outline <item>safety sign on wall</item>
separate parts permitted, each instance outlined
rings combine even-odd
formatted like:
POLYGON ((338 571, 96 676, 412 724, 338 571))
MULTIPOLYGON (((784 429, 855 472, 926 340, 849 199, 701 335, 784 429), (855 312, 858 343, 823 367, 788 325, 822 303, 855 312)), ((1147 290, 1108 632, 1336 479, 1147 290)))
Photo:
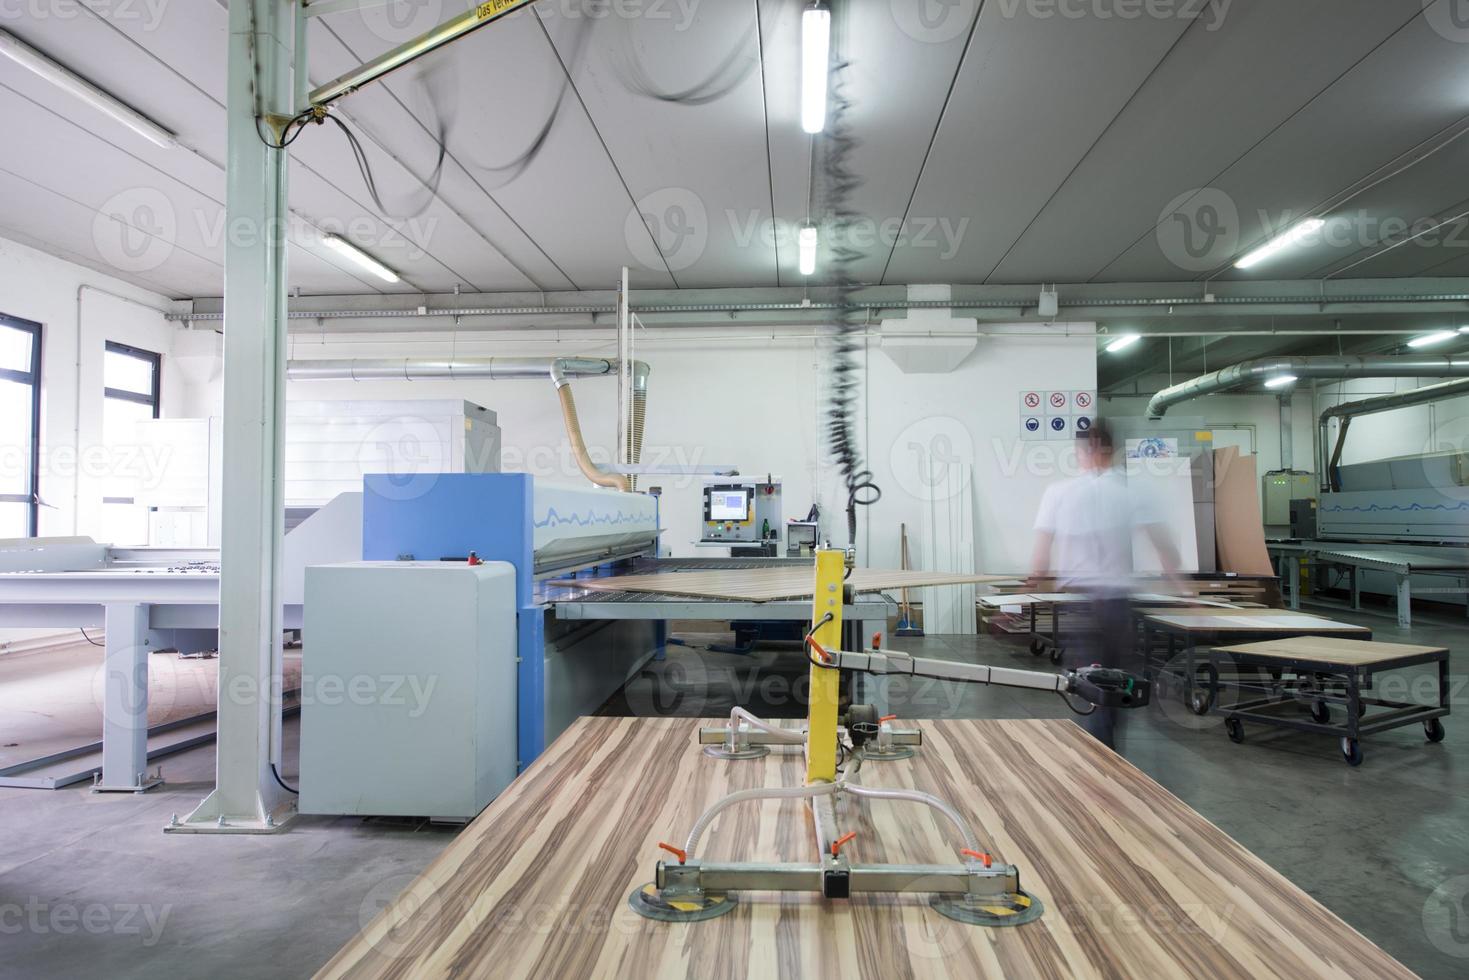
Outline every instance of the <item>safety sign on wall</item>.
POLYGON ((1019 397, 1020 419, 1020 437, 1025 440, 1066 440, 1090 430, 1095 424, 1096 392, 1091 390, 1057 390, 1037 388, 1022 390, 1019 397))

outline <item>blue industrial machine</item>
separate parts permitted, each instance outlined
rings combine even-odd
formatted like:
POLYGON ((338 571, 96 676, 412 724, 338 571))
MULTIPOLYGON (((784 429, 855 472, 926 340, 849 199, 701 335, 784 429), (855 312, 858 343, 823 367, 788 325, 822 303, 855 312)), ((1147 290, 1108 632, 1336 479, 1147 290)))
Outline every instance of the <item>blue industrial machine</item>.
POLYGON ((651 619, 563 620, 546 596, 548 583, 577 571, 610 564, 625 566, 637 559, 656 557, 659 531, 658 497, 648 494, 554 486, 524 474, 420 474, 410 478, 376 475, 366 477, 363 510, 363 558, 368 561, 504 561, 514 567, 518 669, 517 770, 524 768, 578 716, 594 712, 661 648, 666 623, 651 619))

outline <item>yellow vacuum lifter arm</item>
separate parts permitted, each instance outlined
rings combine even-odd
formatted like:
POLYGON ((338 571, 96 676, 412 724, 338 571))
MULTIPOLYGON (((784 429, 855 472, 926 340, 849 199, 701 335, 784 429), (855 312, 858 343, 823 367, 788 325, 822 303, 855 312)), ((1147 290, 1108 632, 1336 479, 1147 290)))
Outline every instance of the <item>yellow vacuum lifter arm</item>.
MULTIPOLYGON (((839 715, 840 669, 818 667, 814 662, 810 667, 810 684, 806 755, 807 759, 807 783, 835 781, 839 715)), ((835 651, 841 649, 842 629, 843 585, 846 571, 844 551, 827 549, 816 552, 812 623, 821 623, 824 618, 831 617, 814 631, 813 638, 821 648, 835 651)), ((808 657, 820 658, 808 647, 808 657)))

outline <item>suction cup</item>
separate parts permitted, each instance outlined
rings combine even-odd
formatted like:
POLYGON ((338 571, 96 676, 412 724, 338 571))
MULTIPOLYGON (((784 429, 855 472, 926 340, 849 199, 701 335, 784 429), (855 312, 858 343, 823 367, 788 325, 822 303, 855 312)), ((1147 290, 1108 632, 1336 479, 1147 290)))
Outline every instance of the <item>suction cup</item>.
POLYGON ((1018 926, 1034 921, 1042 916, 1044 907, 1040 899, 1022 891, 990 899, 978 899, 965 895, 935 894, 930 901, 930 906, 946 917, 967 924, 992 927, 1018 926))
POLYGON ((879 750, 870 745, 864 751, 864 760, 881 762, 886 761, 895 761, 913 758, 917 754, 913 748, 901 745, 895 745, 886 750, 879 750))
POLYGON ((768 746, 752 744, 742 749, 731 750, 724 744, 704 746, 703 752, 708 756, 719 759, 736 760, 745 760, 761 758, 769 754, 768 746))
POLYGON ((632 892, 627 903, 636 912, 645 918, 668 922, 693 922, 715 918, 733 910, 737 903, 736 896, 724 893, 699 893, 669 894, 659 889, 652 881, 632 892))

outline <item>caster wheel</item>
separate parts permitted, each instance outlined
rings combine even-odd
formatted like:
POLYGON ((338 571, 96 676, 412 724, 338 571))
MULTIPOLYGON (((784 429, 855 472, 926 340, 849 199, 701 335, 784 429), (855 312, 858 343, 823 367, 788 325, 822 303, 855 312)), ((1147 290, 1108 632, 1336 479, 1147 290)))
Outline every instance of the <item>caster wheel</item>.
POLYGON ((1319 724, 1325 724, 1329 722, 1331 718, 1331 714, 1329 706, 1324 701, 1314 701, 1310 707, 1310 715, 1313 721, 1319 724))
POLYGON ((1244 742, 1244 735, 1242 723, 1236 718, 1231 717, 1225 720, 1226 733, 1231 741, 1237 744, 1244 742))
POLYGON ((1030 653, 1035 656, 1039 656, 1044 653, 1045 647, 1041 641, 1037 640, 1033 640, 1029 646, 1030 653))
POLYGON ((1341 740, 1341 749, 1344 759, 1349 766, 1355 767, 1360 765, 1364 757, 1360 742, 1355 739, 1344 737, 1341 740))
POLYGON ((1064 650, 1059 647, 1051 649, 1050 656, 1050 661, 1054 664, 1059 664, 1062 662, 1064 650))
POLYGON ((1213 696, 1212 691, 1206 688, 1195 688, 1191 693, 1188 699, 1188 706, 1193 713, 1200 716, 1208 715, 1213 703, 1213 696))
POLYGON ((1445 730, 1440 719, 1435 718, 1424 723, 1425 734, 1428 741, 1436 743, 1442 741, 1445 736, 1445 730))

